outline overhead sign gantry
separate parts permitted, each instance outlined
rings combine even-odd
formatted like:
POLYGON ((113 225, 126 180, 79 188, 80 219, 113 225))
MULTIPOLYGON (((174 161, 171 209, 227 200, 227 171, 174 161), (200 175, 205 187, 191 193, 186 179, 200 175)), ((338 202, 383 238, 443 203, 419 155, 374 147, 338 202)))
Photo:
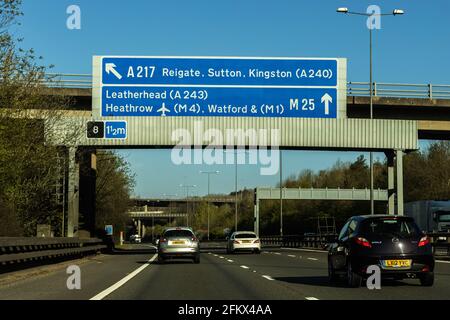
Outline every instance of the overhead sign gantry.
POLYGON ((330 58, 267 58, 245 57, 173 57, 94 56, 93 61, 93 117, 172 117, 176 116, 221 117, 272 117, 303 118, 332 118, 345 117, 346 99, 346 59, 330 58))

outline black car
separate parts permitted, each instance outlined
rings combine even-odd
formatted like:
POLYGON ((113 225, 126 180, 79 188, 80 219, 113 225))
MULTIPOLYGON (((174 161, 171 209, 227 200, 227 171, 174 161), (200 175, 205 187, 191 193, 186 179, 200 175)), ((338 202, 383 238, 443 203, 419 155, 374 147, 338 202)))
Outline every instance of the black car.
POLYGON ((380 267, 382 278, 403 279, 409 277, 418 278, 423 286, 432 286, 434 282, 434 267, 435 263, 431 244, 428 238, 418 227, 412 218, 403 216, 383 215, 367 215, 363 216, 355 216, 349 219, 342 229, 336 241, 330 245, 328 256, 328 272, 330 281, 335 281, 340 274, 346 275, 349 287, 359 287, 366 274, 367 266, 376 265, 380 267))

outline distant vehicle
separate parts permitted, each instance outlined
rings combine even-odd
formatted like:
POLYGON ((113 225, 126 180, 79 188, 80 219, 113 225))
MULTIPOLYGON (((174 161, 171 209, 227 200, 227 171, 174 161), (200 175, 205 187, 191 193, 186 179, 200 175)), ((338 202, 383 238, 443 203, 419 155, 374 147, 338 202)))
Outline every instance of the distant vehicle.
MULTIPOLYGON (((450 201, 442 201, 425 200, 421 201, 410 202, 405 204, 405 215, 413 218, 416 222, 420 229, 428 233, 446 233, 450 232, 450 201)), ((441 240, 447 240, 446 238, 441 240)))
POLYGON ((130 236, 130 242, 133 243, 140 243, 142 242, 142 238, 137 234, 130 236))
POLYGON ((330 281, 335 281, 340 274, 346 275, 347 282, 350 287, 359 287, 366 274, 367 266, 376 265, 380 267, 382 277, 388 277, 401 280, 407 277, 418 278, 423 286, 432 286, 434 282, 434 268, 435 262, 430 242, 426 235, 421 231, 411 217, 386 215, 368 215, 366 216, 356 216, 349 219, 342 229, 336 242, 331 244, 328 254, 328 273, 330 281))
POLYGON ((227 240, 227 253, 233 253, 236 251, 251 251, 258 254, 261 252, 261 245, 260 240, 254 232, 248 231, 237 231, 232 234, 227 240))
POLYGON ((158 262, 163 263, 168 259, 182 258, 186 258, 193 259, 194 263, 200 263, 200 256, 199 241, 192 230, 192 229, 185 227, 175 227, 166 229, 159 239, 158 246, 158 262))

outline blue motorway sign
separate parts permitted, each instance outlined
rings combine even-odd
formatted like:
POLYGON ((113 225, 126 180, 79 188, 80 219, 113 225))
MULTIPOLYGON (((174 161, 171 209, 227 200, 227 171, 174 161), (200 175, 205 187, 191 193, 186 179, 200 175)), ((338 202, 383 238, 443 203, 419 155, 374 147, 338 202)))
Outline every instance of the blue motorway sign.
POLYGON ((100 57, 99 87, 101 116, 123 117, 128 116, 215 116, 238 117, 295 117, 336 118, 338 106, 338 59, 278 58, 253 58, 137 57, 100 57))

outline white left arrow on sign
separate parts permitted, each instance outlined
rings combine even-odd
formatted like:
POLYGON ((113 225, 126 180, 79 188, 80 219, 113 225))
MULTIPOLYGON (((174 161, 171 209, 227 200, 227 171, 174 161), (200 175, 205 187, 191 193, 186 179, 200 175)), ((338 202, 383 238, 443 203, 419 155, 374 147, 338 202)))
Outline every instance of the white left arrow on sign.
POLYGON ((116 69, 115 71, 116 65, 113 63, 106 63, 105 66, 105 72, 108 74, 112 73, 115 76, 120 80, 122 77, 122 76, 119 72, 118 73, 116 69))
POLYGON ((323 104, 324 102, 325 110, 325 115, 329 115, 329 104, 333 102, 333 100, 331 96, 327 93, 326 93, 322 96, 321 101, 323 104))

